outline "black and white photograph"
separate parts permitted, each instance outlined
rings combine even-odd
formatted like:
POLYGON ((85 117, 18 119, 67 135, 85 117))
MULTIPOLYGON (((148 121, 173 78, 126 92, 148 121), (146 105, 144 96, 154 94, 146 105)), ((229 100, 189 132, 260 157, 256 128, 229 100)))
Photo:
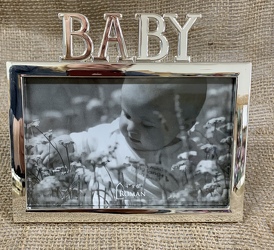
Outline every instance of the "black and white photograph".
POLYGON ((27 204, 28 209, 85 208, 103 209, 108 208, 176 208, 180 207, 197 209, 210 208, 223 208, 229 206, 229 194, 231 174, 235 77, 144 77, 140 76, 108 77, 23 77, 23 101, 27 204))

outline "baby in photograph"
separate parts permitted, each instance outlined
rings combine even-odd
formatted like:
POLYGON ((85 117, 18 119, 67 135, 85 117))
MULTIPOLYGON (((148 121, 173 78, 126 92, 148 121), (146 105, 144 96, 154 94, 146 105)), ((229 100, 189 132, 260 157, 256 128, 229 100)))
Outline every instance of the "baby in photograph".
POLYGON ((92 201, 92 195, 87 195, 83 204, 92 204, 99 207, 132 206, 146 206, 161 205, 165 206, 188 205, 202 205, 212 202, 221 203, 224 196, 224 176, 220 168, 212 161, 203 160, 201 153, 193 141, 188 138, 188 131, 193 127, 206 99, 207 86, 205 78, 198 78, 194 80, 190 78, 175 78, 170 82, 169 78, 157 80, 157 84, 153 83, 153 77, 150 84, 148 80, 136 79, 126 79, 122 87, 121 96, 121 115, 111 123, 98 125, 83 132, 59 136, 52 141, 59 153, 55 150, 43 150, 41 156, 44 163, 60 161, 60 154, 64 159, 67 152, 79 159, 86 169, 78 169, 78 174, 84 176, 88 186, 87 193, 97 192, 92 201), (214 189, 210 191, 202 189, 207 185, 212 188, 212 183, 217 183, 214 189))

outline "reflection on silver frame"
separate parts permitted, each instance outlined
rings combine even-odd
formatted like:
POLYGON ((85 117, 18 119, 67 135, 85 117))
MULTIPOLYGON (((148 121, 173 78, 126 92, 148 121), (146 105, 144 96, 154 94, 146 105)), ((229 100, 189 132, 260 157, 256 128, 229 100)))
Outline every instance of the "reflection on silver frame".
POLYGON ((251 63, 215 64, 148 63, 126 64, 7 63, 11 99, 10 116, 11 156, 14 198, 15 202, 22 195, 26 203, 25 211, 53 211, 138 213, 168 213, 200 215, 199 221, 239 221, 242 217, 246 156, 248 109, 251 75, 251 63))

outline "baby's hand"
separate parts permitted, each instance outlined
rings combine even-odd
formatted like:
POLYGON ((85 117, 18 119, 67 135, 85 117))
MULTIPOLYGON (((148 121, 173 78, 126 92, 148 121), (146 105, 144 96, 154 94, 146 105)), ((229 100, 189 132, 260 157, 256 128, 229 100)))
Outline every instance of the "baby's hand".
POLYGON ((51 140, 50 144, 47 144, 47 146, 42 147, 40 152, 43 163, 44 164, 56 162, 61 163, 67 165, 68 163, 68 155, 74 151, 73 145, 73 141, 69 135, 61 135, 52 140, 51 140))

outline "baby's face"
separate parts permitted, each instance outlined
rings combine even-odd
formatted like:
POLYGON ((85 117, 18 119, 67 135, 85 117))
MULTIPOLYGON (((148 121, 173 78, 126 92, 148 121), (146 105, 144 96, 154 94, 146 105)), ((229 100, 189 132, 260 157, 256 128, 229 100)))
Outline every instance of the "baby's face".
POLYGON ((133 149, 140 150, 158 150, 174 142, 179 131, 179 127, 174 109, 174 100, 166 100, 166 97, 155 98, 153 90, 147 86, 143 86, 139 84, 124 84, 122 91, 122 111, 120 119, 120 129, 126 140, 133 149))

